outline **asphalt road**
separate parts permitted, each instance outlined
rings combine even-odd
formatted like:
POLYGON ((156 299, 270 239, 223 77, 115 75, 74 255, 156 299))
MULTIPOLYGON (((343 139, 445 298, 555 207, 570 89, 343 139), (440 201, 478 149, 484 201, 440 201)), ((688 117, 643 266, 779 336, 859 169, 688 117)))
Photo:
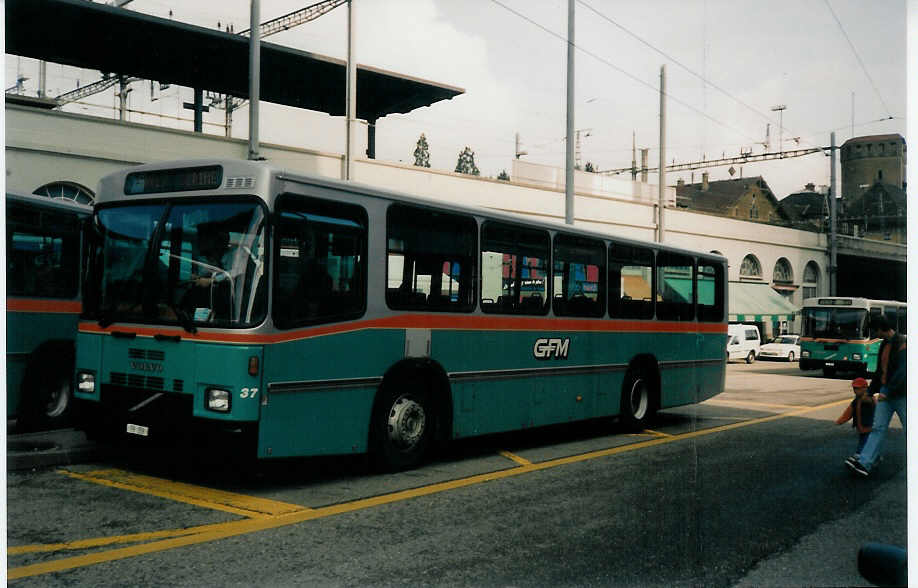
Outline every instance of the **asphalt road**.
POLYGON ((841 463, 857 442, 851 427, 832 423, 850 396, 848 381, 799 372, 794 364, 730 364, 725 393, 703 404, 665 411, 651 431, 632 436, 606 421, 472 440, 452 445, 437 460, 417 470, 395 474, 369 474, 359 458, 283 461, 247 473, 211 455, 174 456, 131 450, 91 462, 8 474, 8 570, 12 584, 25 586, 118 585, 392 585, 546 586, 557 585, 676 586, 849 585, 861 581, 855 567, 856 547, 867 540, 906 545, 905 439, 900 429, 891 430, 885 459, 871 479, 852 478, 841 463))

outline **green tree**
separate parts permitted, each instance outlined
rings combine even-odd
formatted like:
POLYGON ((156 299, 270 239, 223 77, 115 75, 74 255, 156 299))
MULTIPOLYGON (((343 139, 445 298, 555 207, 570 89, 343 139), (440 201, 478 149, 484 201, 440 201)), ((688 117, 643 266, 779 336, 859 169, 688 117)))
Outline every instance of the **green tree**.
POLYGON ((510 181, 510 177, 506 170, 505 169, 500 172, 500 173, 497 178, 498 180, 509 181, 510 181))
POLYGON ((430 168, 430 158, 428 142, 424 133, 422 133, 419 138, 414 153, 415 161, 414 165, 427 168, 430 168))
POLYGON ((466 146, 463 151, 460 152, 455 170, 455 172, 477 176, 480 176, 480 171, 477 167, 474 160, 474 153, 469 146, 466 146))

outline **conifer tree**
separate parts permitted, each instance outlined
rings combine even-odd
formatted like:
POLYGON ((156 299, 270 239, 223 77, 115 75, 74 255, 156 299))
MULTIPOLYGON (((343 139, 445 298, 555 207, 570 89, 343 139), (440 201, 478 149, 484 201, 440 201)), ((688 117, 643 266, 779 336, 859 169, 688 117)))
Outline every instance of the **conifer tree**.
POLYGON ((469 146, 466 146, 462 152, 460 152, 455 170, 456 172, 466 174, 477 176, 480 176, 480 171, 476 165, 474 159, 474 153, 469 146))
POLYGON ((422 133, 419 138, 414 153, 415 161, 414 165, 427 168, 430 168, 430 158, 428 142, 424 133, 422 133))

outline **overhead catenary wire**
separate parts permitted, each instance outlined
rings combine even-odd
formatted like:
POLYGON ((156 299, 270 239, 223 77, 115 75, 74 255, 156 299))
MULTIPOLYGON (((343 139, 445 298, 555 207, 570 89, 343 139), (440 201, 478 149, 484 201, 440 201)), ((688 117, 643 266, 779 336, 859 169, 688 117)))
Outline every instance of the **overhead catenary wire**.
POLYGON ((827 7, 849 45, 863 71, 878 97, 887 115, 892 117, 891 113, 883 97, 858 52, 854 44, 851 40, 841 22, 828 0, 824 0, 827 7))
MULTIPOLYGON (((574 47, 581 52, 589 56, 641 85, 645 86, 655 92, 660 91, 657 87, 634 75, 595 53, 575 43, 574 47)), ((727 129, 739 134, 754 142, 758 140, 741 130, 715 118, 669 93, 665 93, 666 97, 676 103, 727 129)), ((564 42, 568 43, 567 38, 508 6, 499 0, 490 0, 502 8, 564 42)))
POLYGON ((768 121, 773 122, 773 118, 745 102, 693 70, 675 58, 655 46, 626 27, 582 0, 577 0, 577 2, 610 24, 616 27, 626 34, 678 66, 685 71, 698 79, 708 86, 714 89, 737 103, 768 121))

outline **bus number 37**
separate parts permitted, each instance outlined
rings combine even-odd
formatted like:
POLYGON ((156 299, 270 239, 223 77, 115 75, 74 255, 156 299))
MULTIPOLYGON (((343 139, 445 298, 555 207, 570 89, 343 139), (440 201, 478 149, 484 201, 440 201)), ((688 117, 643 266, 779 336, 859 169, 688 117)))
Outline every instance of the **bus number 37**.
POLYGON ((240 397, 243 399, 250 398, 254 399, 258 392, 258 388, 242 388, 240 392, 240 397))

